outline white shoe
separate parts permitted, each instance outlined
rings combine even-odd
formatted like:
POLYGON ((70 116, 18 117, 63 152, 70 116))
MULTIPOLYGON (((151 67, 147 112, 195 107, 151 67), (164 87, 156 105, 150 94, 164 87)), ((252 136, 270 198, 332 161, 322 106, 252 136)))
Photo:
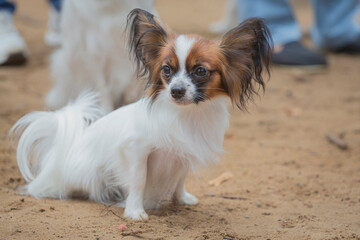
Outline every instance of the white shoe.
POLYGON ((49 46, 53 47, 57 47, 61 45, 61 41, 60 22, 60 12, 55 9, 54 7, 50 7, 49 14, 49 18, 48 22, 47 31, 45 35, 45 43, 49 46))
POLYGON ((13 23, 12 14, 6 11, 0 11, 0 65, 21 65, 25 63, 27 59, 27 49, 26 45, 24 41, 18 32, 13 23))

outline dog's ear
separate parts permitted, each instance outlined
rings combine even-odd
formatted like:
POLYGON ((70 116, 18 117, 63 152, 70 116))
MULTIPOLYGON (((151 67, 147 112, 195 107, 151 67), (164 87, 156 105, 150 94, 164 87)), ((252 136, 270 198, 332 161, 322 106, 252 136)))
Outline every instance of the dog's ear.
POLYGON ((155 62, 159 56, 160 49, 167 44, 168 34, 165 30, 160 24, 159 20, 150 13, 144 10, 140 9, 133 9, 129 14, 127 20, 127 27, 130 31, 129 42, 130 52, 134 57, 137 64, 137 70, 138 76, 143 76, 150 72, 151 72, 151 67, 155 65, 155 62))
POLYGON ((249 99, 252 100, 254 94, 258 94, 259 88, 265 89, 265 84, 263 80, 262 73, 264 69, 270 75, 271 50, 272 42, 270 33, 263 20, 258 18, 252 18, 245 21, 238 26, 232 29, 223 36, 219 46, 222 65, 222 82, 233 103, 240 109, 246 109, 246 104, 249 99), (254 89, 253 80, 258 84, 258 88, 254 89))

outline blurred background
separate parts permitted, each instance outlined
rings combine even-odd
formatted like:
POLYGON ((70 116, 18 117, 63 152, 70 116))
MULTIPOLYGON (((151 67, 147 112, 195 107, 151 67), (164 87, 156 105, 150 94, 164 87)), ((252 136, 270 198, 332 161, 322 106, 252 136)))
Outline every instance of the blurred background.
MULTIPOLYGON (((48 30, 49 6, 46 0, 17 0, 17 9, 14 16, 14 24, 28 47, 27 64, 20 66, 0 66, 0 239, 34 239, 77 238, 104 239, 126 237, 118 228, 119 223, 126 223, 130 231, 146 239, 360 239, 360 58, 358 54, 351 54, 335 49, 320 50, 313 42, 310 33, 314 17, 314 9, 311 1, 295 0, 290 2, 303 35, 301 41, 306 49, 326 57, 326 63, 313 70, 280 63, 274 65, 264 94, 251 103, 247 113, 231 108, 230 127, 225 137, 224 147, 226 151, 217 165, 204 170, 187 179, 187 189, 199 198, 201 204, 190 207, 171 207, 150 213, 150 220, 145 223, 130 222, 121 218, 123 209, 109 207, 81 200, 65 201, 46 199, 38 200, 17 194, 15 188, 25 183, 17 167, 14 149, 8 140, 7 134, 12 125, 22 116, 31 111, 45 109, 44 99, 52 84, 49 66, 49 58, 55 47, 48 46, 43 39, 48 30), (209 182, 224 174, 231 177, 214 187, 209 182)), ((162 21, 179 33, 195 33, 210 38, 219 38, 222 34, 211 29, 212 24, 226 16, 228 2, 223 0, 155 0, 155 7, 162 21)), ((286 48, 281 43, 277 53, 286 48)))

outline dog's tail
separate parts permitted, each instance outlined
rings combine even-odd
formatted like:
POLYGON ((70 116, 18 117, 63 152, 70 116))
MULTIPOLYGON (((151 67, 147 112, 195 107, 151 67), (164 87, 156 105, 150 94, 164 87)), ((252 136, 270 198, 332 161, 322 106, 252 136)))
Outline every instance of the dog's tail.
POLYGON ((81 137, 88 126, 102 115, 102 110, 97 106, 98 95, 91 92, 84 92, 73 102, 58 111, 52 112, 35 112, 28 114, 23 117, 14 125, 10 131, 11 136, 15 136, 19 139, 17 151, 17 160, 20 171, 25 179, 29 184, 23 188, 23 193, 31 195, 35 197, 42 197, 65 198, 62 188, 61 170, 66 158, 71 154, 71 148, 77 141, 81 141, 81 137))

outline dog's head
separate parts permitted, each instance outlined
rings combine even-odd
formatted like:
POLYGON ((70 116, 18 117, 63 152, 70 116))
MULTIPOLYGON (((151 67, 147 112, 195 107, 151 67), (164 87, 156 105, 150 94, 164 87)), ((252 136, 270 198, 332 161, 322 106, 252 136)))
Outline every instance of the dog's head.
POLYGON ((260 88, 264 89, 264 83, 262 75, 263 70, 269 73, 271 43, 271 37, 268 29, 262 20, 257 18, 248 19, 228 32, 219 40, 208 40, 196 35, 179 35, 173 32, 150 13, 140 9, 135 9, 128 15, 128 26, 130 30, 130 36, 129 43, 131 52, 134 56, 137 64, 139 76, 148 76, 147 89, 147 96, 155 100, 158 94, 164 91, 173 103, 180 105, 196 104, 203 101, 207 101, 222 95, 228 95, 232 102, 242 110, 246 107, 247 100, 252 99, 253 95, 257 93, 260 88), (253 86, 255 81, 259 87, 253 86))

